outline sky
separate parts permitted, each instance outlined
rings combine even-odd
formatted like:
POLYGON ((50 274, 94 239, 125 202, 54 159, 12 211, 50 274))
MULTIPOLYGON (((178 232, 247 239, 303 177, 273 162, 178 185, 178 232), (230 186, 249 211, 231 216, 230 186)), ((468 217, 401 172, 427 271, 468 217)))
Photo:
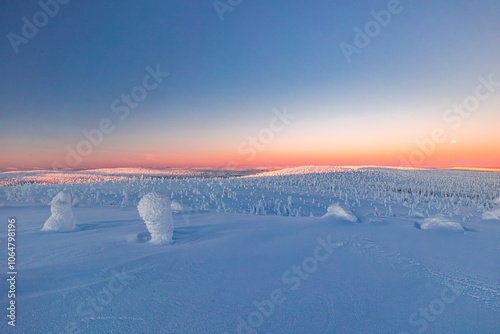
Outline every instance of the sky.
POLYGON ((39 1, 1 1, 0 9, 0 169, 134 167, 247 167, 317 165, 363 165, 500 167, 500 46, 498 42, 500 1, 496 0, 468 1, 464 0, 338 1, 201 0, 137 1, 124 0, 94 1, 43 0, 39 1))

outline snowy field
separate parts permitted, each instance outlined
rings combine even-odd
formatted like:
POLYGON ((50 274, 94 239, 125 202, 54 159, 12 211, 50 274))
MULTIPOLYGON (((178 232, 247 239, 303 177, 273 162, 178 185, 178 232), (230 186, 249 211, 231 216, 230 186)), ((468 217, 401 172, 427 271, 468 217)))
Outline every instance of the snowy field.
POLYGON ((7 325, 9 283, 2 278, 0 300, 4 310, 0 333, 383 333, 397 334, 430 333, 500 333, 500 173, 456 170, 433 170, 310 166, 269 172, 237 171, 113 169, 72 172, 35 171, 0 173, 0 218, 3 223, 0 238, 4 253, 0 258, 3 277, 7 276, 8 219, 15 218, 16 271, 15 327, 7 325), (143 218, 155 220, 136 208, 144 196, 152 192, 171 201, 170 208, 173 212, 173 243, 155 244, 143 218), (45 225, 56 226, 58 214, 71 218, 64 232, 42 231, 45 225))

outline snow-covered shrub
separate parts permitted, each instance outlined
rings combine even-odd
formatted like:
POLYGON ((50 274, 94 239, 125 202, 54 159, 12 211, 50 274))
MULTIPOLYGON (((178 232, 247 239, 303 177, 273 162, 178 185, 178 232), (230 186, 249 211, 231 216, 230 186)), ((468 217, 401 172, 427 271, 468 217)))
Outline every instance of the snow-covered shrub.
POLYGON ((151 236, 150 242, 156 244, 164 244, 172 242, 173 234, 173 222, 171 204, 170 200, 166 197, 155 192, 151 192, 143 196, 137 207, 139 214, 144 221, 151 236))
POLYGON ((359 220, 358 219, 351 211, 346 208, 344 208, 337 203, 333 203, 328 207, 327 212, 323 217, 324 218, 330 217, 343 219, 352 222, 356 222, 359 220))
POLYGON ((51 215, 45 223, 42 229, 44 231, 68 231, 76 229, 76 221, 73 215, 71 204, 71 197, 69 193, 65 191, 61 191, 52 199, 51 204, 51 215))
POLYGON ((125 207, 129 206, 129 200, 128 193, 125 193, 125 194, 121 203, 121 207, 125 207))

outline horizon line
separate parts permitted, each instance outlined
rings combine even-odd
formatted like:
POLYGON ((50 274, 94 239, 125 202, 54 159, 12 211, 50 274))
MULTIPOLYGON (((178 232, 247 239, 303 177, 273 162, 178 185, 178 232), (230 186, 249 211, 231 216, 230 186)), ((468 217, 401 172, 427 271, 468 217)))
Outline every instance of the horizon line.
POLYGON ((34 167, 30 169, 12 167, 0 168, 0 173, 33 172, 39 171, 56 172, 70 172, 87 171, 109 169, 142 169, 165 170, 225 170, 229 171, 248 170, 280 170, 290 168, 327 166, 332 167, 357 168, 390 168, 403 169, 454 170, 487 171, 485 172, 500 172, 500 166, 421 166, 389 165, 367 165, 363 164, 359 165, 332 165, 320 164, 316 165, 312 164, 306 164, 302 165, 268 166, 240 166, 232 168, 221 166, 180 166, 176 167, 172 166, 158 167, 137 166, 119 167, 104 167, 82 168, 71 168, 63 169, 34 167))

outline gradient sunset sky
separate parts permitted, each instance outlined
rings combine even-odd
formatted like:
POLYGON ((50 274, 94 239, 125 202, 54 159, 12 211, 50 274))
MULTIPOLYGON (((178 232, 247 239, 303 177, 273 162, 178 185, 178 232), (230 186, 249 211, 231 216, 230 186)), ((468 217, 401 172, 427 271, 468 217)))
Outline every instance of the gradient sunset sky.
MULTIPOLYGON (((57 164, 74 168, 120 167, 192 167, 326 165, 398 165, 500 167, 500 19, 499 0, 467 1, 401 0, 399 7, 392 1, 354 1, 350 0, 286 1, 245 0, 222 14, 222 21, 211 0, 189 0, 149 1, 111 0, 107 1, 72 1, 59 7, 59 11, 34 36, 13 48, 11 32, 22 37, 23 17, 31 22, 41 8, 37 1, 2 1, 0 5, 0 33, 2 37, 0 59, 0 169, 51 168, 57 164), (141 84, 148 73, 147 67, 169 73, 126 118, 116 111, 122 96, 141 84), (390 22, 372 37, 368 45, 357 49, 348 63, 340 45, 355 45, 356 27, 364 30, 367 23, 375 20, 372 11, 378 12, 398 8, 390 22), (85 138, 81 131, 96 129, 104 118, 111 120, 114 129, 103 136, 102 144, 94 145, 77 163, 67 164, 68 148, 75 151, 85 138), (294 115, 283 124, 275 120, 276 111, 294 115), (453 106, 466 103, 471 110, 458 113, 453 106), (251 137, 257 137, 257 146, 252 146, 251 137), (273 123, 279 131, 268 130, 273 123)), ((146 84, 156 83, 152 78, 146 84)))

